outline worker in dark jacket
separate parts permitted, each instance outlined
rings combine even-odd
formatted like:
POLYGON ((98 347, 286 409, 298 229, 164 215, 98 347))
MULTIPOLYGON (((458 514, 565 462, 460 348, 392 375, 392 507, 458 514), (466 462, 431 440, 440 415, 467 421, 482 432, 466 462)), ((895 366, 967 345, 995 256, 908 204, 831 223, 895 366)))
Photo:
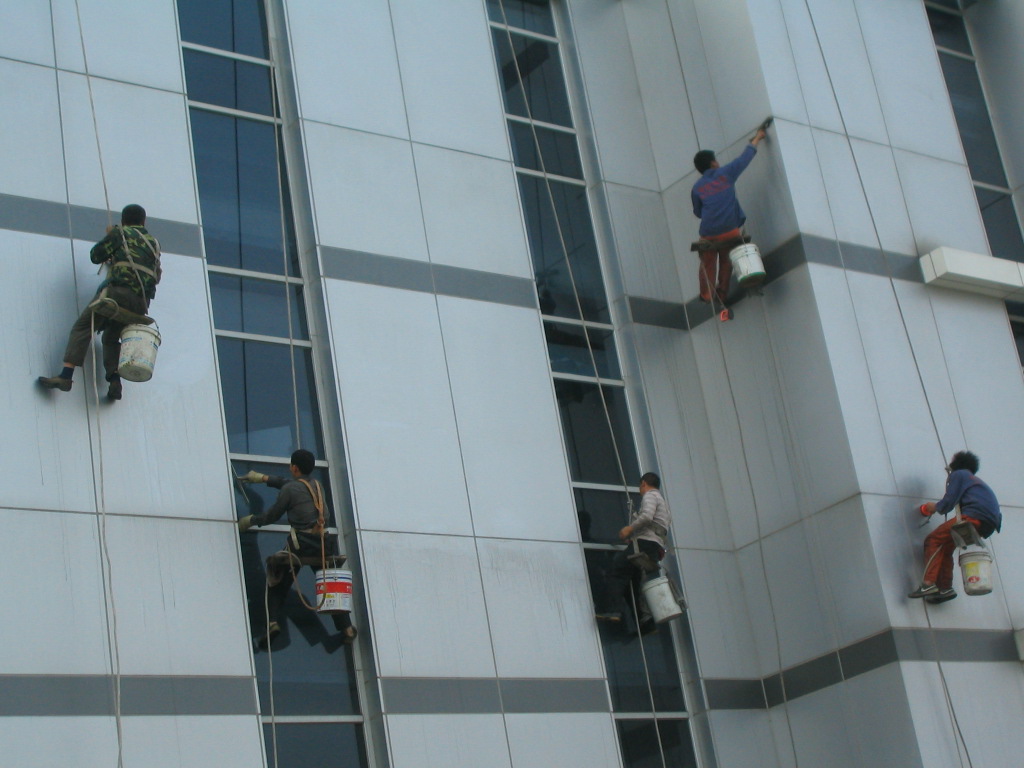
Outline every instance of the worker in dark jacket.
MULTIPOLYGON (((945 494, 939 502, 928 502, 921 505, 919 511, 925 518, 935 513, 947 514, 959 504, 962 518, 975 527, 982 538, 987 538, 993 533, 1001 530, 1002 515, 995 494, 987 484, 975 475, 979 467, 979 457, 968 451, 960 451, 952 457, 946 469, 948 474, 945 494)), ((952 587, 953 571, 953 553, 957 546, 950 531, 957 522, 955 517, 943 523, 927 536, 924 543, 925 570, 921 585, 909 594, 910 598, 926 598, 928 602, 937 603, 953 599, 958 595, 952 587)))
POLYGON ((38 383, 45 388, 66 392, 71 390, 74 369, 83 365, 94 332, 102 332, 103 362, 108 387, 107 398, 118 401, 122 396, 122 382, 117 372, 120 355, 120 339, 125 323, 97 314, 94 308, 100 299, 112 299, 120 308, 138 315, 145 315, 162 275, 159 242, 145 229, 146 211, 140 206, 132 203, 122 210, 120 225, 108 227, 106 236, 91 249, 90 258, 94 264, 107 264, 108 271, 94 298, 72 326, 64 355, 63 369, 56 377, 38 377, 38 383))
MULTIPOLYGON (((248 515, 238 520, 239 531, 244 533, 254 526, 271 525, 285 515, 291 528, 284 550, 268 558, 267 578, 268 590, 268 622, 266 636, 260 640, 260 647, 267 647, 280 632, 281 613, 295 577, 303 565, 293 558, 331 558, 338 554, 336 537, 327 534, 325 530, 326 518, 323 489, 319 482, 309 477, 315 467, 315 457, 309 450, 299 449, 292 454, 290 468, 291 478, 277 477, 251 471, 239 480, 248 483, 264 483, 280 491, 273 505, 263 513, 248 515)), ((336 629, 342 633, 345 642, 350 642, 357 635, 347 612, 331 613, 336 629)))
MULTIPOLYGON (((693 212, 701 221, 699 232, 701 239, 717 242, 729 243, 742 237, 741 228, 747 219, 735 194, 735 182, 757 153, 757 146, 766 136, 767 120, 750 141, 739 157, 724 166, 720 166, 713 151, 701 150, 694 157, 695 169, 702 174, 693 187, 691 193, 693 212)), ((701 301, 710 302, 713 289, 719 301, 724 304, 727 298, 732 269, 729 253, 730 248, 700 250, 699 284, 701 301)))

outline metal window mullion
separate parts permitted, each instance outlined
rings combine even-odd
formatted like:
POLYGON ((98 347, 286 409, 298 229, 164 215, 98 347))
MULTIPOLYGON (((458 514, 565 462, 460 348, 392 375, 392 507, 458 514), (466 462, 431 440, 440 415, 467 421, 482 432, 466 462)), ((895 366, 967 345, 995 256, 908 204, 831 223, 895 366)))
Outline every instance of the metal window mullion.
POLYGON ((612 324, 589 320, 582 320, 578 318, 561 317, 543 314, 541 316, 545 322, 563 324, 592 329, 614 331, 614 327, 612 324))
POLYGON ((271 124, 282 124, 281 119, 273 116, 239 110, 237 109, 196 101, 189 99, 188 104, 189 108, 220 114, 233 117, 271 124))
POLYGON ((619 388, 624 388, 625 384, 623 379, 609 379, 601 377, 587 376, 575 374, 556 372, 552 372, 553 379, 596 384, 603 386, 609 386, 619 388))
POLYGON ((1013 192, 1010 188, 991 184, 986 182, 974 180, 972 179, 973 186, 989 191, 995 192, 1009 196, 1012 196, 1013 192))
POLYGON ((488 21, 491 28, 496 29, 502 32, 510 32, 513 34, 550 43, 557 45, 559 44, 559 39, 545 34, 508 25, 491 20, 488 21))
MULTIPOLYGON (((624 488, 619 484, 611 485, 613 484, 581 481, 571 481, 571 487, 575 489, 588 490, 608 491, 612 492, 621 493, 624 488)), ((630 486, 626 489, 632 493, 639 493, 639 487, 630 486)))
POLYGON ((181 41, 181 47, 186 50, 192 50, 198 52, 205 53, 252 64, 265 66, 269 69, 273 68, 273 64, 269 59, 265 59, 222 49, 184 41, 181 41))
MULTIPOLYGON (((282 463, 286 465, 290 462, 290 457, 286 456, 276 456, 255 454, 237 453, 233 452, 229 454, 229 460, 246 461, 277 464, 282 463)), ((315 460, 315 466, 320 467, 328 467, 329 463, 325 460, 315 460)))
POLYGON ((531 125, 569 135, 576 136, 576 131, 574 127, 561 125, 539 120, 535 118, 531 118, 506 112, 505 116, 508 121, 530 126, 531 125))
POLYGON ((689 713, 677 711, 658 712, 653 713, 653 718, 651 712, 622 712, 612 711, 613 720, 649 721, 649 720, 672 721, 682 721, 691 719, 689 713))
POLYGON ((287 283, 293 285, 303 286, 306 282, 300 277, 288 275, 283 275, 229 267, 207 264, 207 272, 254 279, 270 282, 287 283))
POLYGON ((976 57, 972 54, 968 54, 936 44, 936 50, 941 54, 948 55, 956 58, 974 63, 977 63, 976 57))
POLYGON ((264 714, 260 717, 264 725, 274 721, 278 724, 343 724, 347 723, 358 724, 363 724, 365 720, 362 715, 279 715, 273 718, 269 715, 264 714))
MULTIPOLYGON (((585 189, 587 185, 585 180, 568 177, 553 173, 549 171, 546 175, 547 179, 580 187, 585 189)), ((545 176, 544 172, 531 169, 519 166, 515 166, 516 173, 544 180, 545 176)))
POLYGON ((286 337, 280 337, 225 330, 215 329, 214 332, 217 337, 237 339, 245 341, 254 341, 274 344, 282 346, 295 346, 309 349, 312 348, 312 342, 308 340, 294 339, 289 339, 286 337))

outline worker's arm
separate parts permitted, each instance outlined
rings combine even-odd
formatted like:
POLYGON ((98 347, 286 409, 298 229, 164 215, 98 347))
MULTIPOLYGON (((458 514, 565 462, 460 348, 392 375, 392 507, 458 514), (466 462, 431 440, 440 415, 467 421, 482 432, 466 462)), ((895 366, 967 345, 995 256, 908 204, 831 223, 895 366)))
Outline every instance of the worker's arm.
POLYGON ((619 533, 620 539, 625 540, 651 526, 654 520, 654 516, 657 508, 657 503, 656 494, 649 490, 643 497, 639 511, 630 524, 621 529, 619 533))
POLYGON ((90 252, 90 258, 93 264, 100 264, 109 261, 116 253, 121 246, 121 235, 119 227, 115 226, 108 229, 108 232, 104 238, 94 245, 90 252))
POLYGON ((942 514, 946 514, 954 508, 959 502, 964 493, 971 482, 973 476, 966 468, 952 472, 949 476, 946 485, 946 491, 942 499, 941 499, 933 505, 933 511, 942 514))
POLYGON ((759 143, 766 137, 766 132, 763 128, 759 128, 755 134, 755 136, 750 140, 750 144, 756 148, 759 143))
POLYGON ((702 208, 703 206, 702 201, 695 189, 691 191, 691 201, 694 215, 698 218, 701 218, 702 214, 702 208))

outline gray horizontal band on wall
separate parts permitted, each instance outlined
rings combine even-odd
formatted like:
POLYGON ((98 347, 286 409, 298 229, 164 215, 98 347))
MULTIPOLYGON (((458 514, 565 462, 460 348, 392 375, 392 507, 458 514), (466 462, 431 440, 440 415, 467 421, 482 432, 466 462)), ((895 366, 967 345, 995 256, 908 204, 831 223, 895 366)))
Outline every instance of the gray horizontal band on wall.
MULTIPOLYGON (((847 269, 851 271, 914 282, 924 282, 917 257, 877 249, 805 234, 798 234, 768 254, 762 254, 766 275, 766 285, 804 264, 812 263, 847 269)), ((712 306, 695 298, 684 304, 656 300, 629 295, 628 299, 634 323, 684 330, 692 329, 711 319, 713 315, 712 306)), ((692 258, 694 272, 697 267, 697 255, 692 258)))
POLYGON ((381 678, 384 714, 480 714, 523 713, 606 713, 611 711, 604 679, 506 679, 484 678, 381 678))
POLYGON ((533 309, 537 308, 536 290, 533 281, 529 279, 446 265, 432 264, 428 262, 336 248, 328 246, 321 246, 324 276, 345 281, 366 283, 381 286, 483 301, 533 309))
POLYGON ((704 679, 707 709, 757 709, 770 708, 896 662, 936 661, 951 662, 1019 662, 1012 631, 981 630, 919 629, 891 629, 762 679, 704 679))
MULTIPOLYGON (((0 229, 64 238, 73 237, 80 240, 95 242, 102 239, 109 221, 119 222, 120 210, 109 213, 101 209, 4 194, 0 194, 0 229)), ((164 252, 197 257, 202 257, 200 229, 197 225, 163 219, 147 215, 147 228, 159 241, 164 252)), ((144 208, 146 202, 140 201, 144 208)))
MULTIPOLYGON (((253 679, 248 677, 121 676, 121 714, 127 716, 225 715, 254 715, 258 712, 253 679)), ((51 716, 111 716, 115 714, 114 697, 115 678, 110 675, 0 675, 0 717, 51 716)))

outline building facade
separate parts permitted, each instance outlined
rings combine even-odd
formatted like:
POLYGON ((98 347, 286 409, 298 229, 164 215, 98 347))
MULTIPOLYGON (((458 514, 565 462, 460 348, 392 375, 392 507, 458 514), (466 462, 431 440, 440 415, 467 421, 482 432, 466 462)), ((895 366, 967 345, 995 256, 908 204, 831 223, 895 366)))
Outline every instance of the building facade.
MULTIPOLYGON (((0 7, 0 96, 4 109, 0 166, 0 242, 13 273, 3 285, 4 391, 8 406, 0 519, 11 543, 0 647, 2 765, 275 766, 739 768, 1016 765, 1024 692, 1018 636, 1024 628, 1024 536, 1016 524, 1024 493, 1014 435, 1024 432, 1024 390, 1018 346, 1024 335, 1024 95, 1024 6, 994 0, 519 0, 29 0, 0 7), (36 389, 35 376, 56 373, 68 328, 100 283, 87 252, 126 203, 142 203, 163 249, 164 276, 151 309, 162 339, 154 377, 107 403, 96 351, 66 394, 36 389), (313 450, 332 513, 328 523, 354 575, 356 641, 350 645, 293 593, 281 634, 266 650, 266 559, 286 538, 284 524, 239 534, 235 521, 272 503, 275 491, 234 481, 251 469, 286 476, 292 450, 313 450), (994 592, 934 606, 906 599, 922 571, 920 502, 942 496, 945 461, 963 447, 975 451, 1004 508, 1004 532, 992 538, 994 592), (768 114, 775 122, 737 188, 768 276, 760 295, 735 292, 734 320, 722 323, 698 297, 693 154, 703 147, 731 161, 768 114), (657 471, 674 517, 667 568, 686 595, 686 614, 642 638, 593 616, 643 471, 657 471), (937 280, 921 264, 940 248, 967 259, 970 275, 937 280)), ((298 581, 307 601, 315 591, 308 568, 298 581)))

